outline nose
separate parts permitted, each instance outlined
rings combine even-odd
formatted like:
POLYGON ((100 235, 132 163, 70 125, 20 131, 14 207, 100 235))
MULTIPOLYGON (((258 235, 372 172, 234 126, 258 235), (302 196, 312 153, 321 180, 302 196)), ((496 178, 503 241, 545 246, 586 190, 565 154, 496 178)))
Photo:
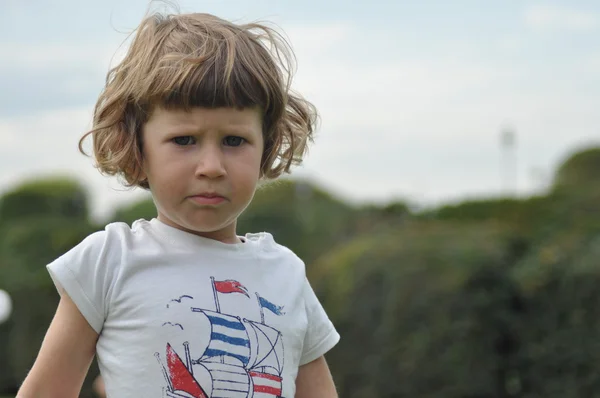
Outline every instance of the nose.
POLYGON ((223 153, 220 147, 211 145, 204 145, 200 151, 196 169, 196 177, 199 178, 203 177, 213 179, 221 177, 226 174, 226 169, 225 167, 223 153))

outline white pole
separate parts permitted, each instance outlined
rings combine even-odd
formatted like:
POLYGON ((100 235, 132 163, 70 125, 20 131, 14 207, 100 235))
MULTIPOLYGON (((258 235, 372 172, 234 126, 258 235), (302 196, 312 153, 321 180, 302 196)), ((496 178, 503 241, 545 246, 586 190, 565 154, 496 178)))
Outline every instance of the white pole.
POLYGON ((501 167, 503 176, 503 191, 507 196, 511 196, 515 194, 517 190, 517 174, 516 147, 516 134, 514 129, 510 128, 504 128, 501 133, 501 146, 503 162, 501 167))

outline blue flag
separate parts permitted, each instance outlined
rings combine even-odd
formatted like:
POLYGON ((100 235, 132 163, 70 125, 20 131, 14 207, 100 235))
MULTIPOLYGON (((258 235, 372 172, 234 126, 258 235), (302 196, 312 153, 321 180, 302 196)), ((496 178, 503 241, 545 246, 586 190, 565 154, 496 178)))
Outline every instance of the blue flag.
POLYGON ((259 301, 262 308, 265 308, 277 315, 282 315, 286 314, 283 311, 283 307, 279 306, 278 306, 259 296, 259 301))

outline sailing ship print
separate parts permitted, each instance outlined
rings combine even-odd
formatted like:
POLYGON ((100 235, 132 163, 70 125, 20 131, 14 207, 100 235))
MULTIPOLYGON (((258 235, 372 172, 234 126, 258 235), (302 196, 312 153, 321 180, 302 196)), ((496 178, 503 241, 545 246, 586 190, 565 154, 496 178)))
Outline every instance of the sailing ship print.
MULTIPOLYGON (((215 304, 215 310, 194 307, 190 307, 190 312, 206 317, 210 325, 210 339, 203 353, 199 358, 192 358, 189 341, 184 342, 182 347, 173 347, 170 343, 166 343, 164 360, 158 351, 155 355, 159 363, 167 385, 163 389, 163 398, 282 398, 284 355, 284 346, 281 332, 265 323, 265 310, 278 316, 284 315, 283 308, 255 293, 260 313, 260 322, 220 312, 219 294, 240 294, 250 298, 248 291, 240 282, 233 280, 216 281, 212 276, 211 281, 215 304), (203 385, 194 374, 201 369, 210 374, 211 386, 203 385)), ((163 326, 168 325, 183 328, 179 323, 164 322, 163 326)), ((176 301, 180 303, 182 298, 193 298, 190 296, 182 296, 176 301)))

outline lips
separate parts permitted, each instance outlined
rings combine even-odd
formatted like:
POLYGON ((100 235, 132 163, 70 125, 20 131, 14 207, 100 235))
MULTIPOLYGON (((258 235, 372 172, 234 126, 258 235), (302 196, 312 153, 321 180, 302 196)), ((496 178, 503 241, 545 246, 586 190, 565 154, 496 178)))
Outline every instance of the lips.
POLYGON ((199 204, 206 205, 216 205, 226 201, 225 197, 213 192, 205 192, 207 193, 202 193, 190 196, 190 199, 199 204))

